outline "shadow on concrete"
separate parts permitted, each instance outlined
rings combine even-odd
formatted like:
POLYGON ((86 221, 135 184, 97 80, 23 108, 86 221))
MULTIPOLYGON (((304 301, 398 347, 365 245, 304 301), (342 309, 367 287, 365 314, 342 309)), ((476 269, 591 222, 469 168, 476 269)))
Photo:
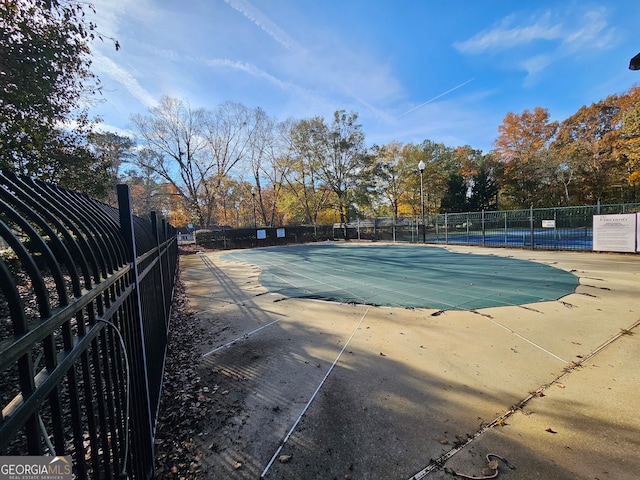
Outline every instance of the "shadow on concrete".
MULTIPOLYGON (((451 451, 540 386, 532 379, 529 390, 516 391, 508 385, 484 387, 474 379, 474 371, 446 370, 437 357, 440 346, 432 348, 428 342, 406 346, 386 332, 370 328, 368 318, 381 311, 375 307, 336 305, 273 295, 257 283, 259 268, 243 264, 225 265, 224 271, 203 255, 202 265, 184 270, 191 304, 208 335, 198 347, 204 354, 199 370, 215 407, 200 420, 199 431, 193 433, 200 446, 206 478, 257 479, 264 473, 266 479, 379 479, 407 479, 444 454, 451 451)), ((507 458, 518 469, 504 473, 504 478, 575 478, 575 471, 567 471, 549 461, 541 444, 556 442, 550 452, 556 454, 564 448, 561 436, 540 430, 540 444, 531 445, 518 440, 518 432, 509 424, 489 430, 483 435, 492 451, 507 458)), ((608 416, 594 415, 577 420, 611 435, 613 444, 638 444, 640 429, 614 425, 608 416)), ((467 469, 485 466, 483 443, 474 441, 449 463, 467 469)), ((565 449, 577 459, 598 458, 600 445, 581 444, 565 449)), ((558 424, 575 422, 574 413, 557 413, 558 424)), ((613 460, 624 470, 625 454, 612 449, 613 460)), ((434 471, 428 478, 450 478, 442 469, 434 471)), ((513 367, 526 376, 527 364, 513 367)), ((419 322, 431 321, 428 311, 419 322)), ((401 321, 393 331, 397 336, 401 321)))

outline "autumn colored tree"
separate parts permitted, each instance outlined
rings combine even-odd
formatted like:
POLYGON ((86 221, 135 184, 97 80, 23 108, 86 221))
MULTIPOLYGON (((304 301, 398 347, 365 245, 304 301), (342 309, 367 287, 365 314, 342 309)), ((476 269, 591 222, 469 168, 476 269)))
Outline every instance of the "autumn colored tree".
POLYGON ((428 158, 428 154, 413 143, 408 143, 402 148, 399 166, 402 172, 402 185, 403 193, 400 200, 398 210, 398 215, 409 215, 416 216, 421 213, 420 182, 420 173, 418 167, 420 161, 424 161, 426 170, 426 161, 428 158))
POLYGON ((550 122, 548 110, 537 106, 533 111, 525 110, 520 114, 508 113, 502 123, 498 128, 499 134, 495 141, 495 154, 497 159, 504 164, 503 196, 509 205, 516 208, 524 208, 539 202, 545 195, 545 185, 538 180, 542 177, 550 178, 549 165, 543 161, 544 155, 558 128, 557 122, 550 122))
MULTIPOLYGON (((435 214, 439 211, 441 200, 445 194, 449 177, 452 173, 458 173, 460 168, 460 158, 456 157, 454 149, 443 144, 434 142, 430 140, 425 140, 416 147, 420 153, 416 159, 424 161, 425 165, 423 176, 424 181, 425 209, 425 214, 435 214)), ((415 167, 417 170, 417 161, 415 167)))
POLYGON ((627 201, 637 202, 640 183, 640 87, 636 86, 631 88, 628 94, 622 96, 623 100, 622 104, 624 111, 620 128, 620 136, 618 145, 616 151, 616 155, 621 162, 629 192, 626 198, 627 201))
POLYGON ((614 185, 620 183, 620 177, 622 173, 620 160, 616 158, 614 152, 619 139, 620 106, 616 95, 612 95, 603 100, 581 108, 574 114, 561 123, 554 146, 554 150, 567 159, 568 166, 576 171, 575 188, 577 199, 580 203, 595 203, 606 199, 606 192, 614 185))

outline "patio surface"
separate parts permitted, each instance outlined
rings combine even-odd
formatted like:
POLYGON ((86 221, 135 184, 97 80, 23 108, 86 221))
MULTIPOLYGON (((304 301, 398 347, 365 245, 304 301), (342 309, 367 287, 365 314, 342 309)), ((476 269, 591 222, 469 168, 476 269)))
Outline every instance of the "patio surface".
MULTIPOLYGON (((630 255, 450 247, 446 250, 467 255, 507 257, 552 266, 579 277, 575 291, 556 300, 470 310, 388 307, 297 298, 270 291, 259 283, 260 269, 254 265, 235 262, 216 251, 181 257, 181 269, 192 311, 207 333, 199 345, 187 346, 201 351, 200 374, 215 408, 200 421, 199 441, 207 478, 324 479, 452 479, 452 471, 479 477, 490 453, 501 457, 498 479, 636 479, 640 470, 640 400, 636 392, 640 383, 640 255, 630 255)), ((417 250, 434 247, 412 246, 417 250)))

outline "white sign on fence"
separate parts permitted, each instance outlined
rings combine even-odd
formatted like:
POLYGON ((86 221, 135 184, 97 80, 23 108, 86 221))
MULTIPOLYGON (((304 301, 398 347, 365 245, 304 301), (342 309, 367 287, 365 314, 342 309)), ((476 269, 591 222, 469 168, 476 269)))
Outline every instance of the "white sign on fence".
POLYGON ((555 220, 544 220, 543 218, 542 223, 542 228, 556 228, 556 225, 555 220))
POLYGON ((595 215, 593 218, 593 251, 599 251, 622 252, 636 252, 637 220, 638 216, 635 214, 595 215))

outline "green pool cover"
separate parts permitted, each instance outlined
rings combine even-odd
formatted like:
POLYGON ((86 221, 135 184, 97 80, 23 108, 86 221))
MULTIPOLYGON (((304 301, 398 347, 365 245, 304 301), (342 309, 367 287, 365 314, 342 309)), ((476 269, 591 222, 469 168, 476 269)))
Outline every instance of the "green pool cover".
POLYGON ((540 263, 490 255, 456 253, 437 247, 398 245, 349 245, 328 243, 256 249, 224 254, 224 259, 257 265, 261 268, 260 283, 270 290, 289 297, 322 299, 339 302, 413 308, 428 308, 442 310, 470 310, 482 308, 524 304, 558 299, 573 292, 578 284, 578 277, 568 272, 540 263))

